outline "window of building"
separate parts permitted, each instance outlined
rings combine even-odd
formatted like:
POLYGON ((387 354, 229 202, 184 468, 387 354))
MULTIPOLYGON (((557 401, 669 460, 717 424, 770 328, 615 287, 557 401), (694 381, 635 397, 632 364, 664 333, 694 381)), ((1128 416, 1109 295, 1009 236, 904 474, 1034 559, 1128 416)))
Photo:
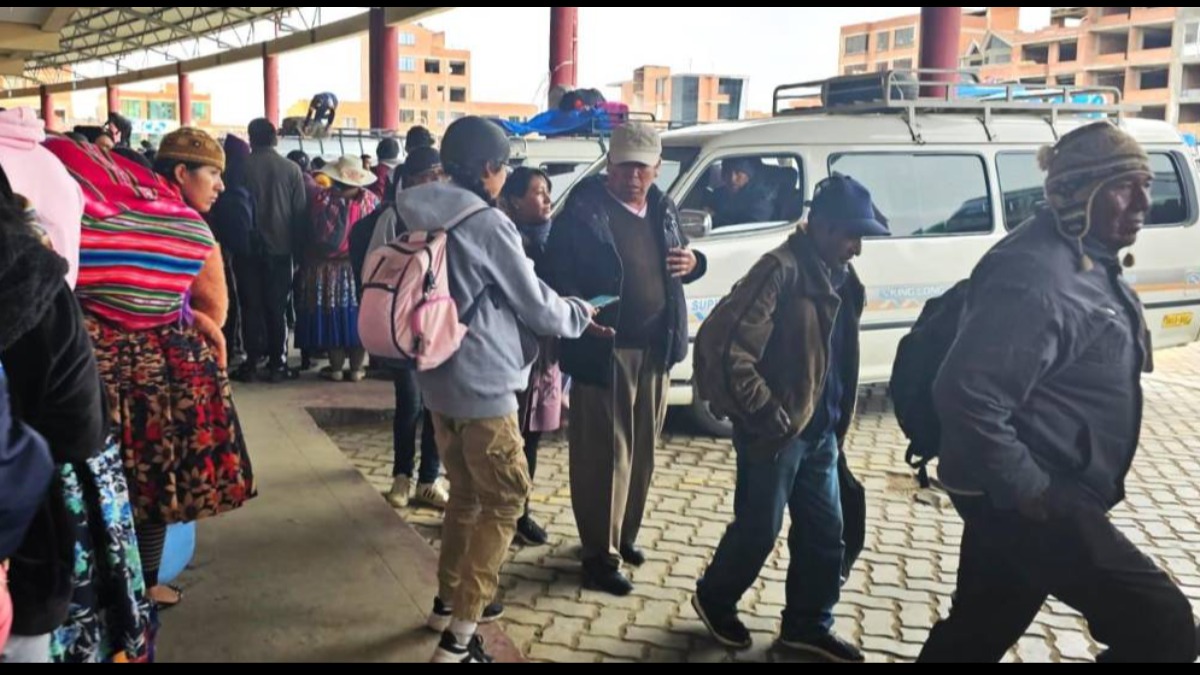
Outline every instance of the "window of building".
POLYGON ((409 84, 400 85, 400 100, 405 101, 410 101, 414 100, 415 94, 415 85, 409 84))
POLYGON ((400 36, 400 44, 403 46, 415 46, 417 41, 415 34, 408 32, 402 32, 400 36))
POLYGON ((993 232, 993 214, 987 175, 983 158, 974 155, 897 153, 857 153, 836 155, 830 159, 830 171, 852 176, 869 189, 878 208, 887 219, 893 236, 898 238, 982 234, 993 232))
POLYGON ((883 52, 890 50, 890 43, 891 33, 884 31, 876 34, 876 51, 883 52))
POLYGON ((207 120, 209 116, 209 104, 205 102, 194 102, 192 105, 192 116, 194 120, 207 120))
POLYGON ((1160 69, 1148 70, 1140 72, 1139 84, 1139 88, 1143 90, 1156 90, 1167 89, 1169 85, 1169 76, 1170 72, 1167 68, 1160 69))
POLYGON ((175 102, 161 101, 149 101, 149 119, 154 120, 172 120, 176 119, 176 112, 177 108, 175 102))
POLYGON ((455 103, 465 103, 467 100, 467 89, 455 87, 450 89, 449 101, 455 103))
POLYGON ((1183 48, 1184 52, 1184 56, 1192 57, 1196 57, 1200 56, 1200 22, 1193 21, 1185 24, 1184 31, 1184 43, 1183 48))
POLYGON ((449 64, 451 76, 467 76, 467 66, 466 62, 458 61, 453 61, 449 64))
POLYGON ((1173 47, 1173 40, 1174 26, 1167 28, 1157 28, 1147 27, 1142 29, 1142 39, 1141 49, 1146 50, 1167 49, 1173 47))
POLYGON ((1064 42, 1059 44, 1059 62, 1074 62, 1078 60, 1078 42, 1064 42))
POLYGON ((424 63, 424 72, 427 74, 440 74, 441 70, 441 64, 440 60, 432 59, 427 59, 424 63))
POLYGON ((139 100, 121 100, 121 114, 126 117, 132 119, 140 119, 144 116, 143 109, 143 102, 139 100))
POLYGON ((868 36, 864 34, 847 37, 845 40, 845 46, 844 53, 848 55, 861 54, 867 52, 868 48, 868 36))
POLYGON ((430 94, 429 85, 420 85, 420 91, 421 101, 430 101, 430 94))
POLYGON ((416 122, 416 112, 411 109, 400 109, 400 122, 403 124, 412 124, 416 122))
POLYGON ((404 72, 416 72, 416 60, 411 57, 400 57, 399 71, 404 72))
POLYGON ((911 27, 896 30, 894 43, 896 48, 912 47, 915 43, 915 28, 911 27))

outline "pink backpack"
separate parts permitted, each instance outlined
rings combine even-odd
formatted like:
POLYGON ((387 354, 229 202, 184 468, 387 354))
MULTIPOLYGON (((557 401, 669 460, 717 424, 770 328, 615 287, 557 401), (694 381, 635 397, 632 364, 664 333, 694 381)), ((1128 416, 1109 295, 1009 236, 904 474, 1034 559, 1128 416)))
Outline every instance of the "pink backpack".
POLYGON ((359 310, 359 336, 364 347, 372 356, 396 360, 421 372, 433 370, 447 362, 459 349, 469 329, 460 322, 458 307, 450 292, 447 258, 448 233, 473 216, 490 208, 486 206, 475 206, 457 216, 442 230, 406 233, 368 255, 363 271, 363 295, 359 310))

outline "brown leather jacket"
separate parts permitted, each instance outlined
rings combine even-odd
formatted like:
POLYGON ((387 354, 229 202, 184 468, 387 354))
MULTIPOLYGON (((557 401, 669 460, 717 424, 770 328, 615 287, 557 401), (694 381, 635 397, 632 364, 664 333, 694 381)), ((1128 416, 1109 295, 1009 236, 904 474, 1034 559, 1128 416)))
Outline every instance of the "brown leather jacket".
MULTIPOLYGON (((782 246, 764 256, 709 317, 697 338, 695 359, 699 393, 717 411, 734 419, 740 433, 749 439, 752 453, 775 453, 805 430, 823 393, 829 368, 830 342, 842 300, 834 290, 820 260, 806 233, 799 231, 782 246), (758 435, 765 425, 755 423, 765 415, 771 415, 781 406, 794 423, 787 437, 758 435)), ((843 442, 852 422, 855 409, 859 366, 859 323, 865 303, 865 290, 852 268, 843 292, 852 314, 842 349, 842 379, 846 386, 838 435, 843 442)))

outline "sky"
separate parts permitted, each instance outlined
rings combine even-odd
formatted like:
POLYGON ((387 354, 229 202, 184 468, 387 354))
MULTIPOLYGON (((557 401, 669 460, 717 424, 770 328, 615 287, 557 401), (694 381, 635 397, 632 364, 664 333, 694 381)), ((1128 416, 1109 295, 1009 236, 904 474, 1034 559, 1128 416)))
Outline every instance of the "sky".
MULTIPOLYGON (((918 13, 918 7, 728 7, 694 8, 644 7, 635 9, 614 7, 580 7, 580 86, 600 88, 615 97, 618 92, 604 88, 631 78, 634 70, 643 65, 664 65, 675 71, 745 76, 749 78, 748 109, 769 111, 774 86, 836 75, 840 26, 918 13)), ((472 86, 475 101, 544 104, 548 83, 549 7, 471 7, 452 10, 422 21, 427 28, 446 32, 450 48, 469 49, 473 52, 472 86)), ((281 99, 284 108, 323 91, 332 91, 344 100, 361 100, 359 54, 354 41, 335 42, 281 57, 281 99)), ((216 124, 242 124, 262 113, 261 64, 252 62, 195 74, 191 77, 195 91, 212 94, 216 124)), ((1048 24, 1049 8, 1022 8, 1023 27, 1036 28, 1048 24)), ((327 9, 325 19, 333 20, 335 10, 327 9)), ((95 92, 78 94, 95 100, 95 92)), ((346 9, 347 15, 362 8, 346 9)))

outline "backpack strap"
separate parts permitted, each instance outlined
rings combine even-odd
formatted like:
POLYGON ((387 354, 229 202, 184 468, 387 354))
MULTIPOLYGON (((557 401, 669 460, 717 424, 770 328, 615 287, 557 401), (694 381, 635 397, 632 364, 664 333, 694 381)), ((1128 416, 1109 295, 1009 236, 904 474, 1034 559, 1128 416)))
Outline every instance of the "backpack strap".
MULTIPOLYGON (((473 217, 481 213, 491 210, 491 206, 485 204, 481 206, 475 205, 467 208, 451 219, 445 230, 447 234, 473 217)), ((490 287, 485 287, 478 297, 476 297, 471 307, 461 317, 461 324, 470 327, 483 305, 490 297, 490 287)))

